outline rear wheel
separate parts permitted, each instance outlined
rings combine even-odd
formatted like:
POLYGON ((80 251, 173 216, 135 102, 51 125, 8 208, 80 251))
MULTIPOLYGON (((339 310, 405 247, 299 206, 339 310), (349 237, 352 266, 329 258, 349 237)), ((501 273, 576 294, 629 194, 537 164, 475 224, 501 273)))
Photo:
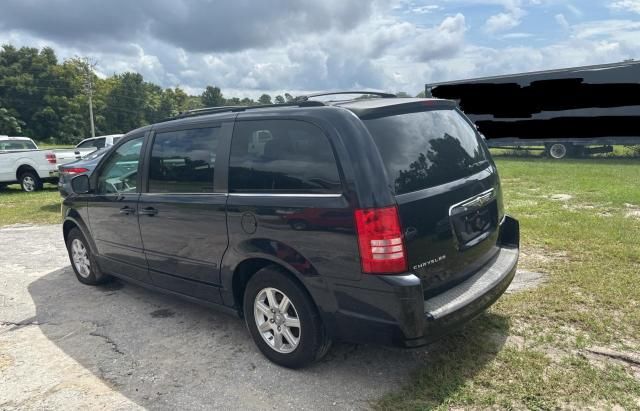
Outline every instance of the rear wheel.
POLYGON ((550 157, 556 159, 562 159, 566 157, 570 150, 570 149, 569 145, 562 143, 556 143, 549 145, 547 148, 547 152, 550 157))
POLYGON ((21 174, 19 178, 20 184, 23 191, 27 192, 31 192, 36 191, 42 189, 43 185, 42 181, 37 174, 33 171, 26 171, 21 174))
POLYGON ((262 269, 249 280, 245 291, 243 304, 245 320, 254 341, 262 353, 274 363, 290 368, 298 368, 303 367, 321 358, 327 352, 331 342, 327 336, 316 308, 305 290, 278 267, 271 266, 262 269))
POLYGON ((97 264, 86 239, 78 228, 72 228, 68 235, 66 241, 68 252, 72 267, 77 278, 81 283, 89 285, 97 285, 108 281, 111 277, 101 272, 97 264))

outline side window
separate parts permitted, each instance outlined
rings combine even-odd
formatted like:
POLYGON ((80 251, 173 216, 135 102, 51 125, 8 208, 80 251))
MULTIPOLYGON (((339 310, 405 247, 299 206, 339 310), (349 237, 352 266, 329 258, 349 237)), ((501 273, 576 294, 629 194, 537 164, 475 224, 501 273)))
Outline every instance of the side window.
POLYGON ((101 169, 98 179, 98 194, 122 193, 135 192, 137 188, 138 165, 144 137, 140 136, 123 144, 108 157, 105 164, 101 169))
POLYGON ((155 135, 152 149, 149 172, 149 193, 202 193, 213 192, 214 173, 216 153, 221 128, 205 128, 159 133, 155 135))
POLYGON ((75 147, 77 148, 86 148, 93 147, 93 140, 90 140, 82 142, 75 147))
POLYGON ((98 149, 104 148, 105 147, 106 139, 104 138, 100 138, 93 141, 93 146, 97 148, 98 149))
POLYGON ((292 120, 266 120, 262 121, 241 121, 236 123, 232 140, 229 174, 229 192, 284 193, 340 193, 341 187, 338 169, 331 146, 327 138, 319 128, 309 123, 292 120))

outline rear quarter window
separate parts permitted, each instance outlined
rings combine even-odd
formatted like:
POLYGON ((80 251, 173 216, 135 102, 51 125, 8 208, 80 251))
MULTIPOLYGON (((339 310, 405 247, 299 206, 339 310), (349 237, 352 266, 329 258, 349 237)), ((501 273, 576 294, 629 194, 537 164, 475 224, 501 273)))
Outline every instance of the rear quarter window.
POLYGON ((377 146, 385 165, 389 179, 389 183, 394 189, 396 194, 402 194, 428 188, 469 176, 485 168, 488 162, 479 138, 472 126, 454 109, 415 112, 365 119, 364 122, 377 146))
POLYGON ((331 145, 321 129, 309 123, 293 120, 256 120, 236 122, 232 141, 229 174, 229 192, 282 193, 339 193, 341 189, 339 173, 331 145))

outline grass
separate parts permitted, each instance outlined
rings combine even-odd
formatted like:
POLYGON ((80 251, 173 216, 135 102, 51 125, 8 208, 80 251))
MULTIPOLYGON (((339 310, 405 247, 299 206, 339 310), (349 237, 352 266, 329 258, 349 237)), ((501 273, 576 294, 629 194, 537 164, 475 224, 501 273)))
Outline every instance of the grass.
POLYGON ((12 185, 0 190, 0 227, 13 224, 52 224, 61 222, 61 214, 60 210, 61 198, 58 193, 57 186, 45 184, 45 188, 41 191, 30 193, 26 193, 22 192, 19 185, 12 185))
MULTIPOLYGON (((631 159, 593 159, 556 161, 538 158, 519 158, 500 156, 496 159, 501 175, 507 211, 520 220, 522 239, 520 268, 547 273, 547 282, 535 289, 504 296, 485 314, 463 329, 432 346, 408 384, 398 392, 387 395, 373 406, 379 409, 408 410, 462 408, 552 409, 557 408, 613 408, 640 409, 640 367, 633 369, 629 364, 590 354, 589 348, 603 347, 626 353, 640 353, 640 183, 640 161, 631 159), (558 194, 566 194, 561 201, 551 197, 558 194)), ((37 193, 22 193, 16 185, 0 191, 0 226, 18 223, 42 224, 59 222, 59 195, 53 187, 37 193)))
POLYGON ((555 161, 543 159, 498 157, 497 162, 501 174, 507 211, 520 220, 522 240, 520 268, 548 273, 547 282, 539 288, 504 296, 485 314, 462 330, 435 345, 408 385, 398 392, 388 395, 375 405, 379 409, 403 410, 493 407, 543 409, 591 407, 597 409, 621 406, 627 409, 640 409, 640 368, 590 353, 590 347, 604 347, 623 353, 640 353, 640 184, 640 160, 593 159, 555 161), (566 194, 563 201, 551 199, 553 194, 566 194))

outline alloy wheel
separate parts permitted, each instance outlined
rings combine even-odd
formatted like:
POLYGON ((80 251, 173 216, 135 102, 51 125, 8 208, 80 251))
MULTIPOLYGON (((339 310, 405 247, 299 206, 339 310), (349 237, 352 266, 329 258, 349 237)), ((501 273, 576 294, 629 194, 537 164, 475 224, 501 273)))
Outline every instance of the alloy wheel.
POLYGON ((31 192, 35 190, 36 183, 35 182, 34 178, 30 176, 26 176, 22 179, 23 187, 24 191, 31 192))
POLYGON ((254 302, 254 316, 257 328, 261 336, 270 348, 279 353, 285 354, 293 352, 298 346, 300 342, 301 330, 300 320, 297 310, 289 298, 281 291, 275 288, 268 287, 261 290, 257 295, 254 302))
POLYGON ((76 238, 77 239, 73 239, 71 246, 72 257, 74 265, 79 275, 85 278, 89 277, 91 273, 90 262, 87 250, 85 246, 82 241, 76 238))

